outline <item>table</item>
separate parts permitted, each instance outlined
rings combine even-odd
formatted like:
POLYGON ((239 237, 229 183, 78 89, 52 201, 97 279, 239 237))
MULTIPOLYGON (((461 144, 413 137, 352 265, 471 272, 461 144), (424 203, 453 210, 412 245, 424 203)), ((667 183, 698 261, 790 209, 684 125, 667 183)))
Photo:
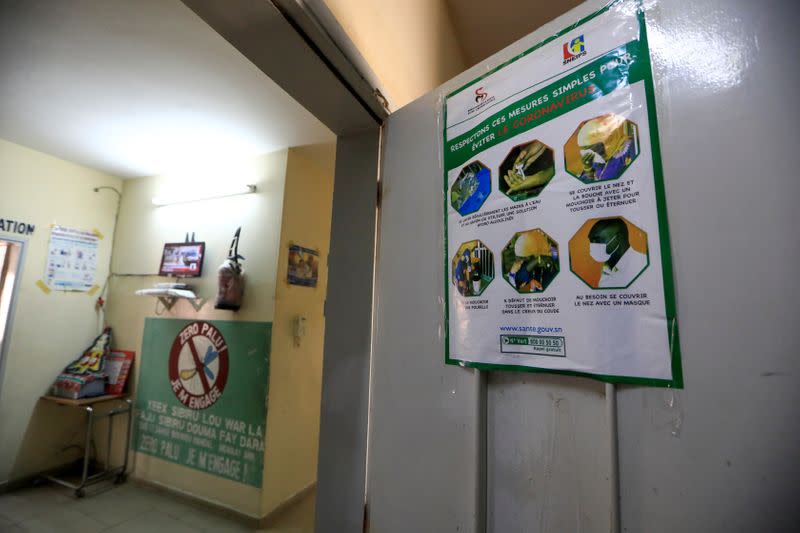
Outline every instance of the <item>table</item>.
POLYGON ((79 399, 70 399, 53 396, 43 396, 42 399, 65 407, 78 408, 84 411, 86 415, 86 429, 84 453, 81 480, 79 484, 73 483, 54 475, 44 475, 46 479, 74 490, 76 497, 81 498, 85 495, 85 487, 115 476, 115 483, 121 483, 125 481, 127 468, 132 420, 132 401, 123 395, 105 395, 96 397, 79 399), (89 475, 89 468, 91 449, 92 433, 95 421, 102 418, 109 418, 107 442, 107 456, 103 471, 89 475), (124 459, 122 466, 110 467, 110 461, 113 430, 113 417, 126 414, 128 418, 126 429, 124 459), (120 406, 98 414, 95 409, 96 404, 110 401, 122 402, 120 406))

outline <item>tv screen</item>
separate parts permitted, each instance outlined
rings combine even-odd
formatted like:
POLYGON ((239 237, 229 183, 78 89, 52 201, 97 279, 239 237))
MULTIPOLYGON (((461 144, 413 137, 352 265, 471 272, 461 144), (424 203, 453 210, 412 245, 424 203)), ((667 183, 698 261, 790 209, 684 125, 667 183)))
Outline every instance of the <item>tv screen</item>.
POLYGON ((201 277, 203 261, 205 242, 194 242, 192 243, 169 243, 165 244, 160 267, 159 275, 164 276, 189 277, 201 277))

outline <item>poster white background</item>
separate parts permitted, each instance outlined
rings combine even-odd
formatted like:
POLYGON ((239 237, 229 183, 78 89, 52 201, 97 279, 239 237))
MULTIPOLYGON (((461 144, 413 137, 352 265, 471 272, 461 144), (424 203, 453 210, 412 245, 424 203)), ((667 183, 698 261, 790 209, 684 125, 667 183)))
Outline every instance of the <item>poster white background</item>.
POLYGON ((94 285, 97 263, 97 255, 99 244, 98 236, 92 232, 58 226, 54 226, 51 232, 45 274, 45 280, 48 286, 58 290, 87 291, 94 285))
POLYGON ((490 115, 551 83, 584 65, 629 42, 639 39, 639 26, 635 15, 628 13, 623 5, 610 10, 509 64, 486 78, 477 81, 447 100, 447 140, 452 139, 468 131, 490 115), (586 55, 567 65, 563 65, 562 45, 581 34, 584 38, 586 55), (473 113, 468 111, 476 106, 474 90, 479 87, 483 87, 489 98, 494 97, 494 101, 473 113))
MULTIPOLYGON (((544 124, 479 153, 464 166, 478 159, 491 170, 492 192, 478 213, 518 204, 539 203, 535 210, 515 216, 512 220, 480 227, 474 224, 461 227, 464 217, 448 205, 449 342, 451 359, 493 364, 529 366, 610 375, 671 379, 671 361, 666 320, 654 177, 644 82, 621 88, 544 124), (638 125, 639 155, 618 179, 597 183, 602 184, 632 181, 631 190, 640 192, 636 204, 572 212, 565 206, 573 200, 569 191, 590 188, 564 169, 564 144, 581 122, 608 113, 617 113, 638 125), (649 265, 628 289, 593 290, 570 270, 568 242, 588 218, 623 216, 648 234, 649 265), (502 277, 501 252, 515 233, 538 227, 558 243, 560 272, 543 293, 521 295, 502 277), (497 190, 500 165, 512 147, 538 139, 554 151, 556 174, 538 197, 515 203, 497 190), (464 297, 457 291, 453 281, 452 260, 463 242, 480 239, 494 254, 495 278, 480 296, 464 297), (565 338, 566 357, 504 353, 500 351, 500 334, 540 335, 530 328, 561 328, 562 332, 541 333, 565 338), (648 306, 576 307, 576 296, 593 293, 624 295, 647 294, 648 306), (554 296, 558 314, 503 315, 505 298, 521 298, 535 300, 554 296), (468 309, 468 304, 477 300, 488 300, 487 309, 468 309), (516 327, 530 330, 514 332, 507 330, 516 327)), ((463 166, 448 172, 448 185, 452 186, 463 166)))

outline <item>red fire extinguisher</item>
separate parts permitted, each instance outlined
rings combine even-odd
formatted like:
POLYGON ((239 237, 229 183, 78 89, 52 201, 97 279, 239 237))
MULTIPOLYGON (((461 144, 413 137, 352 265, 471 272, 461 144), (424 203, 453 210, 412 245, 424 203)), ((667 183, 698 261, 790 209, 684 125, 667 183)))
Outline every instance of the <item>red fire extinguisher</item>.
POLYGON ((240 235, 241 227, 236 230, 232 241, 227 258, 218 269, 218 290, 215 308, 218 309, 238 311, 240 309, 244 290, 244 272, 240 260, 246 259, 238 253, 238 244, 240 235))

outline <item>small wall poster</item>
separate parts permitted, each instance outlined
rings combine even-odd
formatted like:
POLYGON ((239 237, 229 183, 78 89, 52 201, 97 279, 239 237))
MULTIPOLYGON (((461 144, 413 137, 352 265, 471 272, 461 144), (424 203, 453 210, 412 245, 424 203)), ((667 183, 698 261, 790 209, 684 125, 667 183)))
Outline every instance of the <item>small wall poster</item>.
POLYGON ((312 287, 316 287, 318 278, 319 258, 319 252, 314 250, 295 245, 291 245, 289 249, 288 264, 288 282, 292 284, 312 287))
POLYGON ((48 286, 56 290, 88 292, 94 285, 99 244, 99 237, 93 232, 59 226, 54 226, 51 231, 45 274, 45 281, 48 286))
POLYGON ((232 481, 260 488, 262 484, 271 338, 271 324, 263 322, 213 321, 147 318, 145 323, 139 382, 137 388, 134 449, 139 452, 232 481))

